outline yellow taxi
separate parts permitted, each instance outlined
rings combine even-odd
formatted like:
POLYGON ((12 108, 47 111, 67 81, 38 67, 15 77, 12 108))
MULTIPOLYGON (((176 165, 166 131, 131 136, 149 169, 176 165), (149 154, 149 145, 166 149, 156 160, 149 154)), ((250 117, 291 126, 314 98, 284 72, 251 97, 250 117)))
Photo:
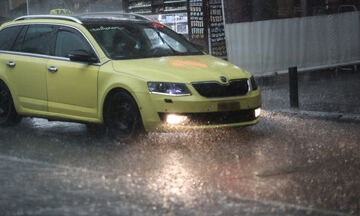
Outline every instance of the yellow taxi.
POLYGON ((121 14, 98 13, 73 16, 41 15, 24 16, 2 25, 0 29, 0 126, 16 125, 24 116, 39 117, 55 120, 72 121, 104 125, 110 135, 120 139, 130 139, 141 131, 160 131, 172 129, 231 127, 256 124, 260 120, 261 94, 253 76, 248 72, 224 60, 205 54, 185 38, 163 25, 134 14, 121 14))

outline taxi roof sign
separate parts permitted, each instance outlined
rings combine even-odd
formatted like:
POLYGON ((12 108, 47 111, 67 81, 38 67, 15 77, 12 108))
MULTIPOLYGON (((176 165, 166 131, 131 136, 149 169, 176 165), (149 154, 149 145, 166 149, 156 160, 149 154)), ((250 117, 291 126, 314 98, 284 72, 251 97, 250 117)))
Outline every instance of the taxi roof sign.
POLYGON ((70 15, 74 13, 70 10, 68 9, 67 9, 54 9, 50 11, 50 14, 53 15, 70 15))

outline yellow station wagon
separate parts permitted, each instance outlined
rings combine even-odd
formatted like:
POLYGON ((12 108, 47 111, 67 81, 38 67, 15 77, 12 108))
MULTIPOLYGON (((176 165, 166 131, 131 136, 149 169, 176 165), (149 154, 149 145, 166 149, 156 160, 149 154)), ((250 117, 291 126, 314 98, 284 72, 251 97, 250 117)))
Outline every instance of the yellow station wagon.
POLYGON ((256 124, 260 117, 261 95, 253 77, 250 73, 224 60, 205 54, 183 37, 165 26, 134 14, 120 14, 99 13, 74 16, 38 15, 20 17, 1 26, 0 35, 0 126, 14 125, 19 122, 22 116, 42 117, 52 120, 63 120, 104 125, 109 134, 117 138, 124 139, 130 138, 142 130, 151 131, 178 128, 204 128, 229 127, 256 124))

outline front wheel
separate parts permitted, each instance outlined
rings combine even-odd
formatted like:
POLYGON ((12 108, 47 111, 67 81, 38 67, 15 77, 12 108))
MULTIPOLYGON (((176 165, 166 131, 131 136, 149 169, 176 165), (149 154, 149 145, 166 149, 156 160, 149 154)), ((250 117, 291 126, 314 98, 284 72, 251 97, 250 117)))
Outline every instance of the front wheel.
POLYGON ((123 90, 117 90, 109 95, 105 103, 103 115, 107 133, 111 138, 121 141, 127 141, 134 138, 138 135, 144 130, 141 117, 138 106, 133 98, 130 94, 123 90))
POLYGON ((21 118, 17 113, 14 106, 11 94, 8 88, 4 82, 0 81, 0 126, 4 127, 18 124, 21 120, 21 118))

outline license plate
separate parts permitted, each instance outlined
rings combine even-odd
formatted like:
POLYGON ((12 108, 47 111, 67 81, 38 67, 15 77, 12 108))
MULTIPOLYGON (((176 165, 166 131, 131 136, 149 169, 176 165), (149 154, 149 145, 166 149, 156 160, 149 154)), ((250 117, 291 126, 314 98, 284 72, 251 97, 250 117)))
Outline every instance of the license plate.
POLYGON ((218 111, 228 111, 239 110, 240 108, 240 103, 238 102, 226 102, 224 103, 219 103, 218 106, 218 111))

